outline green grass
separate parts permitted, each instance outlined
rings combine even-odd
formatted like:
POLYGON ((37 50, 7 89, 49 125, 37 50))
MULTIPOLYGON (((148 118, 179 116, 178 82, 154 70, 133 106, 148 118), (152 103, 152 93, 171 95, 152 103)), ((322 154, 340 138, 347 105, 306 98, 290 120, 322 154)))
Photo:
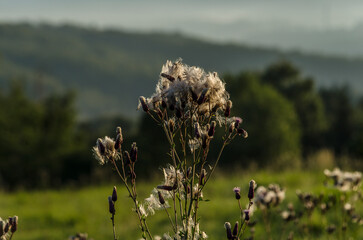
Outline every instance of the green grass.
MULTIPOLYGON (((19 215, 19 228, 13 239, 21 239, 25 240, 36 239, 66 239, 77 232, 87 232, 93 239, 112 239, 112 230, 107 198, 112 193, 112 184, 108 186, 102 186, 73 189, 56 190, 8 193, 0 192, 0 216, 3 218, 14 215, 19 215)), ((325 232, 326 223, 333 223, 339 226, 340 222, 339 216, 340 212, 336 212, 324 217, 316 210, 309 221, 310 227, 309 233, 298 232, 294 223, 285 224, 280 218, 278 214, 281 209, 286 209, 288 202, 293 202, 295 206, 299 207, 298 201, 295 192, 297 188, 305 192, 320 193, 330 191, 340 194, 333 190, 327 190, 323 185, 324 176, 322 172, 290 171, 281 173, 262 171, 253 173, 248 172, 216 174, 215 180, 209 182, 204 192, 204 198, 211 201, 200 203, 201 230, 206 231, 210 239, 225 239, 224 222, 229 221, 233 223, 239 219, 238 206, 232 191, 233 187, 240 186, 242 195, 242 203, 247 205, 247 197, 248 183, 251 178, 255 179, 258 185, 267 185, 271 183, 277 183, 286 188, 286 199, 280 207, 272 210, 271 219, 272 239, 286 239, 289 232, 295 230, 295 239, 327 239, 325 232)), ((137 217, 132 211, 132 203, 128 198, 125 190, 120 183, 116 183, 119 191, 119 199, 116 205, 116 229, 119 239, 140 239, 140 235, 137 223, 137 217)), ((148 217, 148 223, 154 235, 161 235, 165 232, 171 231, 165 212, 157 212, 154 216, 148 217)), ((346 237, 339 231, 329 239, 342 239, 350 237, 357 239, 363 235, 363 230, 356 225, 349 223, 346 237)), ((267 239, 261 215, 258 211, 252 216, 252 220, 257 220, 256 231, 256 239, 267 239)), ((150 183, 139 183, 138 191, 141 198, 147 197, 151 191, 162 179, 161 178, 150 183)), ((363 205, 361 200, 355 208, 363 216, 363 205)), ((245 237, 249 236, 248 228, 245 237)))

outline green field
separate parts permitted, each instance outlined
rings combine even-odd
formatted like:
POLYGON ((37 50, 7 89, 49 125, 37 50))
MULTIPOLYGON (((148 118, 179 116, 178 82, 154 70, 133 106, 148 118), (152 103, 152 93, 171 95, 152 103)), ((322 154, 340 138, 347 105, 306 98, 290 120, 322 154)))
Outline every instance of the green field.
MULTIPOLYGON (((272 239, 286 239, 289 232, 294 231, 294 239, 363 239, 363 228, 357 224, 349 223, 345 234, 339 229, 329 237, 325 233, 326 224, 334 223, 340 229, 341 219, 339 210, 324 217, 316 209, 309 222, 309 231, 303 233, 295 229, 295 223, 284 223, 279 215, 279 211, 286 209, 287 203, 292 202, 297 209, 302 207, 295 193, 296 189, 317 194, 331 192, 336 195, 340 193, 332 189, 324 187, 323 182, 325 178, 322 172, 294 171, 288 171, 281 173, 261 172, 245 172, 226 174, 216 174, 216 178, 209 182, 204 192, 204 198, 211 200, 200 204, 201 230, 206 231, 210 239, 226 239, 223 225, 227 221, 234 222, 239 219, 238 205, 234 198, 233 187, 240 186, 242 195, 242 203, 247 203, 247 196, 248 183, 251 178, 255 179, 258 185, 267 185, 271 183, 277 183, 286 188, 286 198, 280 207, 274 208, 271 217, 272 239)), ((14 215, 19 215, 19 227, 13 239, 66 239, 77 232, 86 232, 94 239, 112 239, 112 231, 107 199, 112 190, 112 184, 105 186, 90 187, 79 189, 71 189, 25 192, 21 191, 10 193, 0 192, 0 216, 3 218, 14 215)), ((118 239, 139 239, 140 235, 138 231, 137 218, 132 211, 131 202, 120 183, 116 183, 119 190, 119 199, 116 205, 116 222, 118 239)), ((165 212, 157 212, 154 216, 148 217, 149 225, 154 235, 161 235, 165 232, 171 231, 165 212)), ((256 211, 251 220, 257 220, 255 239, 267 239, 265 229, 260 212, 256 211)), ((145 198, 150 192, 162 179, 153 180, 153 184, 144 182, 139 184, 138 190, 140 197, 145 198)), ((355 206, 355 211, 363 216, 363 204, 361 198, 355 206)), ((244 237, 250 236, 248 228, 244 237)), ((302 225, 306 219, 302 219, 302 225)))

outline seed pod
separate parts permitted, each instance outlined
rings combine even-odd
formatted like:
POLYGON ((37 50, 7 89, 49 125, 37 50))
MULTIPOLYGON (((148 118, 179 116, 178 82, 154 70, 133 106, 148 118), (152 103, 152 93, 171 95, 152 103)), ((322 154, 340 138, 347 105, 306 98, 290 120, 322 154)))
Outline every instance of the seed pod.
POLYGON ((131 145, 130 156, 132 162, 136 162, 137 160, 138 149, 136 145, 136 142, 135 142, 131 145))
POLYGON ((257 183, 253 180, 251 180, 249 184, 249 188, 248 197, 250 201, 254 198, 254 191, 256 184, 257 183))
POLYGON ((115 185, 113 188, 112 197, 112 201, 115 202, 117 201, 117 189, 115 185))
POLYGON ((13 233, 17 231, 18 221, 18 216, 14 216, 12 219, 11 228, 11 232, 13 233))
POLYGON ((233 238, 231 227, 231 224, 229 222, 225 222, 224 226, 226 229, 227 238, 228 240, 232 240, 233 238))
POLYGON ((245 221, 249 221, 250 219, 250 210, 244 210, 245 218, 244 217, 245 221))
POLYGON ((145 97, 141 96, 139 99, 143 109, 145 112, 149 112, 149 108, 146 102, 146 101, 145 97))
POLYGON ((165 78, 172 82, 176 81, 175 80, 175 78, 174 77, 170 75, 165 73, 161 73, 160 75, 165 78))
POLYGON ((105 154, 105 150, 106 150, 102 140, 101 138, 98 138, 96 143, 98 150, 99 151, 101 155, 104 155, 105 154))
POLYGON ((206 174, 207 174, 205 169, 202 169, 201 172, 199 180, 199 185, 201 186, 205 184, 205 178, 206 174))
POLYGON ((174 120, 170 119, 168 122, 169 129, 172 134, 174 131, 174 129, 175 125, 174 120))
POLYGON ((109 208, 109 212, 114 215, 115 213, 115 208, 113 200, 112 202, 112 198, 110 195, 108 198, 109 208))
POLYGON ((164 205, 165 204, 165 200, 160 191, 158 191, 158 196, 160 204, 164 205))
POLYGON ((238 187, 236 187, 232 190, 235 192, 235 196, 236 200, 239 200, 241 197, 240 192, 240 188, 238 187))
POLYGON ((205 102, 207 93, 208 93, 209 89, 207 88, 203 89, 203 90, 197 101, 198 104, 200 105, 205 102))
POLYGON ((229 117, 230 115, 231 110, 232 106, 232 101, 230 100, 228 100, 226 104, 226 108, 224 114, 225 117, 229 117))
POLYGON ((238 233, 238 222, 237 220, 234 226, 233 233, 232 232, 233 237, 237 237, 238 233))
POLYGON ((209 137, 213 137, 215 132, 216 122, 214 121, 212 121, 210 127, 208 131, 208 135, 209 137))
POLYGON ((196 122, 195 125, 195 137, 199 139, 201 137, 201 133, 200 126, 198 122, 196 122))

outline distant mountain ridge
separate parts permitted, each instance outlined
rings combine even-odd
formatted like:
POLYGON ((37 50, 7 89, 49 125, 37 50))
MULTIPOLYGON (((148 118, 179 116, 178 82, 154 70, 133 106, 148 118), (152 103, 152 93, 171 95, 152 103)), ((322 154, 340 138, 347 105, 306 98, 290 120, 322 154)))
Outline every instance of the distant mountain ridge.
POLYGON ((351 59, 340 57, 323 56, 293 52, 282 52, 277 50, 249 47, 241 45, 225 45, 206 42, 182 36, 177 34, 171 35, 155 33, 151 34, 133 33, 111 30, 102 31, 71 26, 60 26, 17 24, 0 24, 0 84, 2 85, 9 79, 16 77, 26 79, 30 84, 30 93, 36 96, 68 89, 75 89, 78 94, 77 106, 83 118, 94 117, 104 114, 122 114, 126 116, 135 116, 138 96, 151 94, 158 78, 162 64, 168 59, 174 60, 180 57, 189 65, 198 65, 209 71, 217 71, 222 75, 227 72, 234 73, 247 70, 259 70, 276 60, 283 59, 291 61, 306 75, 314 76, 319 86, 328 86, 338 84, 349 84, 356 94, 363 95, 363 59, 351 59))

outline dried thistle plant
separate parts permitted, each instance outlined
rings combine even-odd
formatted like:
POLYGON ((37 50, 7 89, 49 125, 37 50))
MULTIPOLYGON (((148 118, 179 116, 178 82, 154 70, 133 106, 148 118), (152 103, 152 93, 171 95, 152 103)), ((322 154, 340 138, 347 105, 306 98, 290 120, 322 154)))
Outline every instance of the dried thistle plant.
MULTIPOLYGON (((217 73, 206 73, 202 68, 184 65, 181 60, 175 62, 167 61, 162 68, 159 80, 154 94, 148 98, 141 96, 139 100, 139 107, 146 113, 160 126, 168 141, 171 161, 163 166, 164 181, 153 189, 149 197, 142 202, 137 199, 135 166, 138 150, 135 142, 129 151, 122 150, 122 133, 121 128, 117 128, 115 141, 109 137, 99 138, 96 145, 93 149, 96 158, 100 164, 111 163, 121 179, 134 203, 142 233, 142 239, 207 239, 207 234, 200 230, 198 212, 200 202, 203 201, 203 190, 209 181, 219 162, 224 148, 237 136, 248 137, 247 132, 241 128, 242 119, 238 117, 230 117, 232 105, 228 93, 225 89, 225 83, 219 78, 217 73), (170 221, 170 233, 166 233, 161 237, 157 236, 153 237, 147 224, 147 217, 158 211, 164 212, 170 221), (219 153, 215 161, 209 159, 210 144, 217 136, 218 127, 224 130, 219 153)), ((114 203, 111 199, 110 204, 114 203)))

